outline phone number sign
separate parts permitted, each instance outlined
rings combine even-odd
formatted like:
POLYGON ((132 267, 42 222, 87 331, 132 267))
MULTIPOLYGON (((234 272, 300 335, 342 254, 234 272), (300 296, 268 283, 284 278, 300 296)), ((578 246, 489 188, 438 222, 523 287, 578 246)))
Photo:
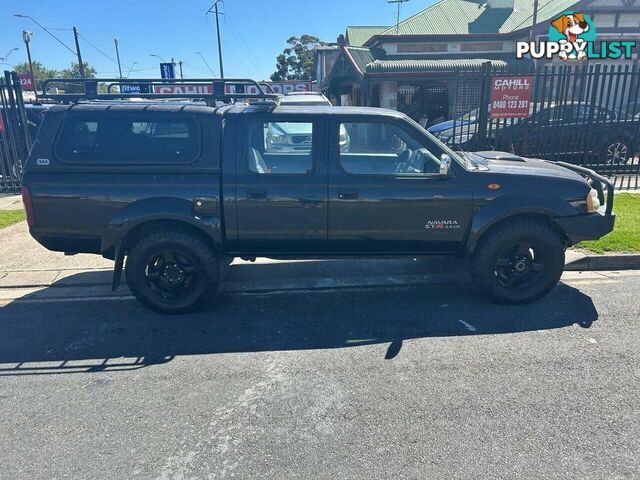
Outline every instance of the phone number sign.
POLYGON ((499 77, 493 78, 491 94, 490 115, 491 119, 516 118, 527 118, 530 114, 533 78, 530 76, 510 76, 508 77, 499 77))

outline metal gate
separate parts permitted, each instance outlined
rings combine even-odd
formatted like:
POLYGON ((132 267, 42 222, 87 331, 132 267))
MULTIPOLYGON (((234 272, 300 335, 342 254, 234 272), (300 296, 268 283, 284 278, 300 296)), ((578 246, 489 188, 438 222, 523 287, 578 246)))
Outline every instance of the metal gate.
POLYGON ((20 80, 15 72, 4 71, 4 78, 0 78, 0 192, 16 192, 20 190, 23 166, 30 150, 32 141, 24 104, 20 80))
MULTIPOLYGON (((572 163, 590 168, 609 176, 637 178, 640 173, 640 70, 637 62, 632 65, 570 64, 540 66, 536 68, 529 66, 524 69, 492 69, 490 64, 486 64, 476 78, 480 86, 475 94, 475 101, 469 101, 469 90, 462 81, 457 81, 458 101, 465 104, 469 112, 462 112, 456 104, 452 110, 457 113, 453 129, 441 138, 455 148, 471 151, 486 150, 501 150, 525 156, 572 163), (529 111, 516 118, 497 118, 492 112, 492 93, 496 79, 526 80, 530 86, 529 111)), ((469 72, 460 72, 461 78, 469 82, 469 72)))

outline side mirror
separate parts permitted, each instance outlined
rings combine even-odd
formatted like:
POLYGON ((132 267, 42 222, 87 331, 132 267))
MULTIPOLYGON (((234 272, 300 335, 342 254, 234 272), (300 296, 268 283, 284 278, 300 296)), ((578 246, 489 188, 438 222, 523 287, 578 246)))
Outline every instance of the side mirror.
POLYGON ((440 165, 439 174, 442 176, 448 176, 452 161, 451 157, 447 154, 442 154, 440 161, 440 165))

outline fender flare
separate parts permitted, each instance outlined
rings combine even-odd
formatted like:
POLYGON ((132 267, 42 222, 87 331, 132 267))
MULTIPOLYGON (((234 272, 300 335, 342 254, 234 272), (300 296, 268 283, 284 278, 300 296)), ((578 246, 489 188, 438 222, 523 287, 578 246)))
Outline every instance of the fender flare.
POLYGON ((169 197, 160 197, 141 200, 128 205, 114 215, 104 231, 101 246, 101 251, 104 256, 106 252, 115 251, 121 243, 132 230, 145 223, 158 220, 182 222, 196 228, 207 236, 218 250, 222 253, 222 223, 219 215, 203 216, 194 215, 192 202, 181 198, 169 197))
POLYGON ((538 215, 547 217, 552 220, 557 217, 574 216, 579 213, 564 199, 556 196, 544 196, 540 194, 523 193, 506 195, 495 199, 482 206, 474 216, 466 244, 467 253, 472 254, 475 250, 480 239, 490 228, 506 218, 522 215, 538 215))

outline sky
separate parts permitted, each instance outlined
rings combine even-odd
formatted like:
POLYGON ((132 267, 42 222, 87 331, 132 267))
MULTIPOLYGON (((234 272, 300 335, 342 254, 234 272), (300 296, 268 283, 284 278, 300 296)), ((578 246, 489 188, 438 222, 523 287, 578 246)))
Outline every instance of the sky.
MULTIPOLYGON (((18 14, 31 16, 75 51, 71 26, 78 28, 83 60, 96 68, 99 77, 116 77, 118 73, 113 37, 119 38, 121 61, 125 77, 130 71, 130 78, 151 78, 159 76, 159 60, 150 54, 160 55, 165 61, 182 60, 185 78, 199 78, 219 75, 214 15, 204 16, 215 0, 62 0, 0 0, 0 58, 16 48, 0 66, 2 70, 27 59, 21 32, 27 29, 35 34, 31 41, 32 57, 49 68, 60 69, 69 67, 76 56, 29 19, 13 17, 18 14)), ((309 33, 329 42, 335 42, 339 34, 344 32, 347 25, 395 25, 396 7, 385 0, 224 0, 220 9, 225 15, 220 17, 225 76, 267 79, 274 70, 276 56, 283 50, 289 37, 309 33)), ((435 0, 411 0, 403 5, 401 18, 406 18, 433 4, 435 0)))

